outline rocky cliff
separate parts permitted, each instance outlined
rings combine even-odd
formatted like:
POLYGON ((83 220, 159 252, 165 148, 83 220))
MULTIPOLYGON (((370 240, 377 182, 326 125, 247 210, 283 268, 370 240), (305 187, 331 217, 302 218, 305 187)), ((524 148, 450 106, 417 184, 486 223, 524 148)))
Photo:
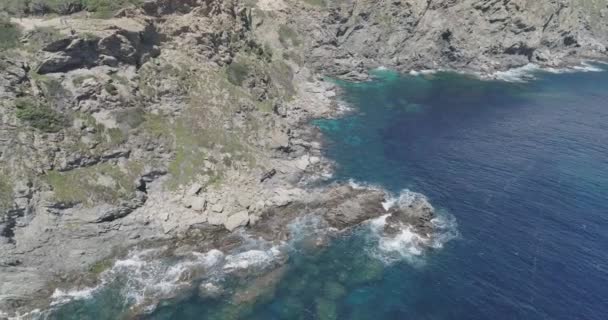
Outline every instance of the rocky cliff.
MULTIPOLYGON (((381 213, 385 194, 377 190, 363 191, 341 186, 312 187, 331 172, 331 163, 322 157, 319 133, 306 124, 312 118, 337 115, 336 87, 322 79, 324 75, 365 80, 368 69, 385 65, 402 71, 442 68, 487 73, 532 63, 557 67, 589 58, 606 59, 608 40, 607 0, 532 1, 528 0, 392 0, 276 0, 238 1, 234 0, 54 1, 36 0, 25 6, 21 1, 8 1, 0 7, 7 12, 0 20, 0 214, 0 311, 25 311, 45 303, 59 282, 73 283, 100 272, 100 263, 137 244, 225 233, 241 227, 281 234, 287 218, 314 207, 334 225, 342 229, 381 213)), ((401 219, 428 234, 432 208, 426 204, 401 212, 401 219)))

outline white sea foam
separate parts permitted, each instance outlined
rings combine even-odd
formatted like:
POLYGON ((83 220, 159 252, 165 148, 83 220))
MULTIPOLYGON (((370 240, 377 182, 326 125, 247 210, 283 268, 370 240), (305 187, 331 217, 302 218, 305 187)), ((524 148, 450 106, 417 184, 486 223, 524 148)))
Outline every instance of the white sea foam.
POLYGON ((370 242, 366 249, 369 255, 381 261, 386 264, 391 264, 400 261, 406 261, 415 264, 423 263, 420 257, 424 251, 424 246, 429 240, 413 232, 409 226, 404 226, 402 230, 396 234, 392 235, 385 234, 384 229, 386 225, 387 219, 390 215, 386 214, 370 221, 369 223, 370 233, 370 242))
POLYGON ((34 309, 34 310, 24 313, 19 313, 9 316, 9 314, 1 310, 0 311, 0 319, 15 320, 32 320, 47 319, 46 314, 46 313, 39 309, 34 309))
POLYGON ((443 71, 439 69, 424 69, 422 70, 412 70, 408 73, 413 76, 425 75, 429 75, 437 73, 443 71))
MULTIPOLYGON (((424 264, 424 253, 428 248, 438 249, 442 248, 446 242, 450 241, 458 236, 457 225, 454 217, 445 212, 438 211, 436 217, 431 220, 433 227, 433 234, 427 235, 422 235, 415 232, 414 228, 408 225, 402 225, 397 233, 386 234, 385 230, 387 219, 391 214, 386 214, 375 219, 370 220, 368 224, 370 230, 368 240, 367 251, 370 256, 376 258, 386 264, 391 264, 400 261, 405 261, 413 265, 419 265, 424 264)), ((405 189, 397 195, 389 197, 383 204, 385 210, 398 206, 404 208, 409 206, 421 197, 427 200, 424 195, 405 189)))
MULTIPOLYGON (((600 72, 605 70, 596 66, 595 66, 588 62, 583 62, 577 65, 559 68, 547 67, 543 67, 531 63, 524 66, 504 71, 500 71, 483 78, 487 78, 505 81, 508 82, 527 82, 536 79, 535 74, 542 72, 546 72, 556 74, 578 72, 600 72)), ((594 61, 593 61, 593 63, 599 63, 594 61)))
POLYGON ((413 192, 408 189, 404 189, 396 196, 392 195, 388 197, 382 204, 385 210, 388 210, 393 207, 396 206, 404 208, 409 206, 413 203, 418 199, 422 198, 422 199, 426 200, 425 196, 419 193, 413 192))
POLYGON ((348 182, 349 186, 356 190, 383 190, 383 188, 379 186, 374 184, 364 183, 358 182, 353 179, 349 179, 348 182))
POLYGON ((226 256, 226 262, 223 267, 224 271, 229 273, 235 271, 243 270, 254 271, 251 269, 262 269, 270 265, 283 255, 280 249, 276 246, 275 246, 267 250, 251 250, 236 254, 226 256))
POLYGON ((534 73, 541 70, 539 66, 531 63, 517 68, 510 69, 505 71, 500 71, 496 72, 489 77, 491 78, 508 82, 526 82, 535 79, 534 73))
POLYGON ((91 298, 93 294, 99 287, 91 287, 93 288, 74 289, 65 291, 60 289, 55 290, 51 297, 52 301, 51 306, 68 302, 74 300, 81 300, 91 298))
POLYGON ((571 68, 575 70, 575 71, 590 72, 599 72, 604 71, 603 69, 596 66, 594 66, 586 62, 584 62, 579 66, 575 66, 571 68))
POLYGON ((52 306, 57 306, 71 301, 94 298, 95 294, 111 287, 115 289, 119 288, 119 293, 125 300, 125 304, 152 309, 157 301, 173 297, 191 286, 195 280, 202 280, 212 283, 219 283, 228 274, 245 270, 255 272, 270 266, 278 259, 283 257, 282 245, 272 246, 261 240, 245 238, 245 244, 241 247, 243 251, 227 254, 217 249, 213 249, 204 253, 196 252, 177 258, 167 255, 167 248, 162 248, 131 252, 126 258, 116 261, 112 267, 100 275, 100 284, 94 287, 65 290, 57 289, 52 296, 52 306))

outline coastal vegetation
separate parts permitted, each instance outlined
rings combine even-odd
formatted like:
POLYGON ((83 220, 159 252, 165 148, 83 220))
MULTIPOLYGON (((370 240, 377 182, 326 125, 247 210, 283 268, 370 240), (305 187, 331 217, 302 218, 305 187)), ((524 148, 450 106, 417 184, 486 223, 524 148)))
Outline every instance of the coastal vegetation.
POLYGON ((90 206, 101 201, 110 204, 116 204, 122 200, 128 200, 135 196, 136 186, 135 184, 136 178, 143 170, 143 166, 139 163, 131 161, 121 167, 106 163, 77 169, 66 172, 51 171, 45 176, 45 180, 50 184, 53 189, 56 201, 67 204, 82 204, 90 206))
POLYGON ((32 98, 20 98, 15 101, 16 113, 17 118, 26 123, 32 127, 47 133, 54 133, 59 131, 65 127, 66 119, 43 102, 37 101, 32 98))
POLYGON ((19 45, 19 42, 21 34, 21 30, 14 24, 10 22, 8 16, 4 15, 3 16, 0 11, 0 50, 4 50, 8 49, 13 48, 19 45))

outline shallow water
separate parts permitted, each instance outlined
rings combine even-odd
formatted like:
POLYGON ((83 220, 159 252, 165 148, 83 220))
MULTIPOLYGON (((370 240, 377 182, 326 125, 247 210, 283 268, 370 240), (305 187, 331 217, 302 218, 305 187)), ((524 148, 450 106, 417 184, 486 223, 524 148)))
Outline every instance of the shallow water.
MULTIPOLYGON (((203 299, 193 290, 177 299, 167 300, 145 319, 606 319, 608 307, 608 72, 554 74, 537 72, 536 80, 524 83, 485 81, 450 73, 403 76, 380 70, 375 81, 357 84, 343 83, 344 97, 356 110, 355 114, 336 120, 319 120, 314 123, 325 132, 328 142, 327 155, 338 163, 335 179, 379 185, 397 194, 406 188, 425 194, 448 222, 455 216, 459 237, 420 255, 410 249, 399 253, 400 259, 388 259, 368 226, 338 237, 324 250, 311 250, 303 240, 288 245, 288 265, 263 280, 232 281, 225 278, 221 284, 234 292, 215 299, 203 299), (255 301, 246 293, 262 291, 255 301)), ((112 293, 70 303, 62 307, 49 318, 57 319, 115 319, 126 314, 119 288, 112 293)))

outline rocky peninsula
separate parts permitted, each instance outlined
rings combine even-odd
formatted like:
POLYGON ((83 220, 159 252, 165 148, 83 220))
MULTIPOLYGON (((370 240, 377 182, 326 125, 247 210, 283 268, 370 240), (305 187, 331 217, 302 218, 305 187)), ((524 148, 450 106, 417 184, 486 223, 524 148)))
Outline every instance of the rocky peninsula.
POLYGON ((210 0, 32 1, 27 4, 10 0, 0 6, 0 173, 0 318, 46 308, 58 290, 85 283, 92 284, 119 258, 135 247, 153 248, 168 244, 174 252, 220 250, 226 253, 243 242, 242 232, 275 244, 291 238, 290 222, 307 214, 322 217, 331 230, 346 230, 372 218, 387 215, 385 232, 392 235, 407 226, 423 238, 432 239, 434 209, 422 195, 407 203, 385 205, 391 196, 381 189, 328 182, 334 164, 323 156, 323 137, 310 123, 310 119, 340 116, 344 109, 339 99, 339 88, 325 76, 361 82, 370 77, 368 70, 382 66, 400 71, 447 69, 486 75, 531 64, 555 68, 575 65, 587 59, 605 60, 608 52, 608 2, 583 0, 550 1, 440 0, 369 1, 365 0, 210 0))

